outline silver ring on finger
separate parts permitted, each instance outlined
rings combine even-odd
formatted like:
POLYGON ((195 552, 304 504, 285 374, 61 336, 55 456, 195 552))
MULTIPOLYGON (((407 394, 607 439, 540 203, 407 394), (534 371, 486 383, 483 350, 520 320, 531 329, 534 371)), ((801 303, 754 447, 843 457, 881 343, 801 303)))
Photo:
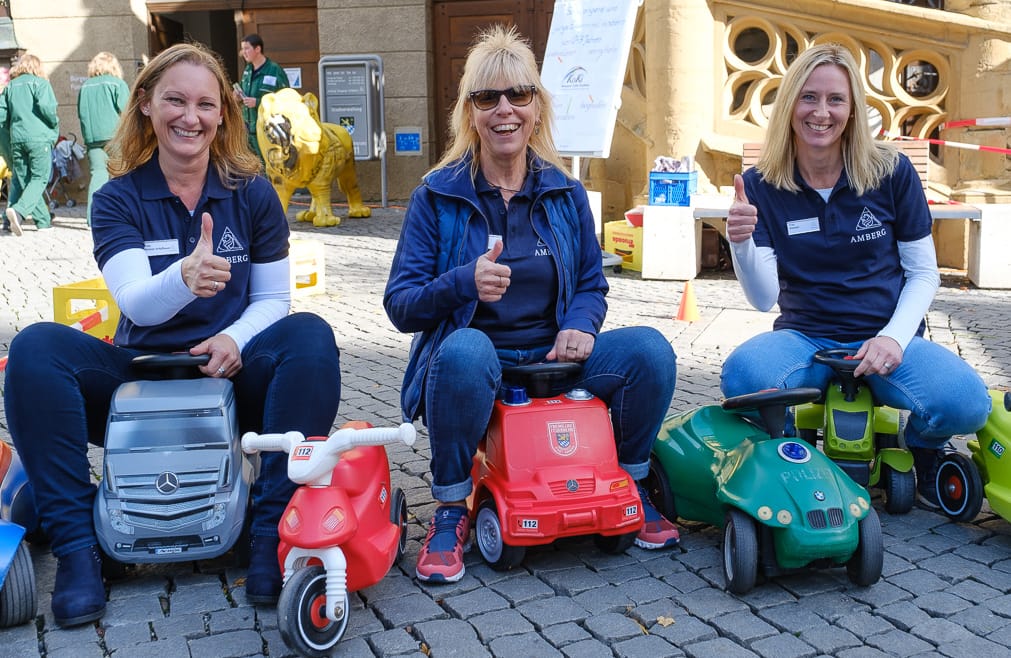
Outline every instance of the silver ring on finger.
POLYGON ((892 364, 889 362, 885 362, 883 365, 884 369, 889 370, 892 368, 892 364))
POLYGON ((217 370, 217 373, 223 375, 226 371, 227 370, 223 367, 219 367, 217 370))
POLYGON ((212 291, 216 292, 217 291, 219 287, 219 283, 217 281, 213 281, 212 284, 212 291))

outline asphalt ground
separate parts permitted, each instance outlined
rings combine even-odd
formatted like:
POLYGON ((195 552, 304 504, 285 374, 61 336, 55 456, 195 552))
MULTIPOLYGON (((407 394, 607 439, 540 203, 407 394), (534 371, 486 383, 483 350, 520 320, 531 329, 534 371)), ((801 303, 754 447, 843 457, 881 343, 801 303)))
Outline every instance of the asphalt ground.
MULTIPOLYGON (((700 524, 683 524, 681 546, 671 551, 645 551, 634 547, 618 557, 600 553, 589 538, 569 539, 529 550, 521 566, 505 574, 489 569, 475 548, 466 556, 467 576, 452 585, 425 585, 414 578, 414 561, 434 507, 429 488, 427 436, 419 422, 420 438, 413 448, 390 448, 393 483, 407 494, 410 522, 407 554, 379 584, 352 595, 350 627, 334 656, 414 656, 719 657, 1007 656, 1011 624, 1011 525, 986 507, 972 523, 958 524, 920 508, 902 516, 889 516, 876 496, 886 549, 882 580, 869 588, 849 584, 844 569, 812 570, 763 582, 745 596, 725 592, 721 569, 720 530, 700 524)), ((293 655, 280 638, 275 609, 247 605, 243 592, 245 573, 228 554, 219 560, 136 567, 122 580, 109 583, 107 612, 99 623, 67 630, 56 628, 49 606, 56 562, 45 545, 31 546, 40 598, 36 622, 0 631, 0 656, 208 658, 293 655)), ((292 221, 293 236, 325 243, 326 292, 294 299, 293 309, 317 312, 333 326, 341 352, 343 391, 337 426, 352 419, 384 426, 399 423, 399 388, 411 337, 397 332, 387 319, 380 303, 404 212, 402 207, 374 208, 371 219, 345 219, 339 226, 321 229, 292 221)), ((708 269, 692 283, 699 317, 694 323, 675 320, 686 284, 680 281, 643 281, 636 272, 608 273, 610 309, 604 329, 648 323, 665 333, 678 353, 678 387, 670 408, 674 413, 719 400, 719 373, 723 358, 742 340, 770 326, 773 316, 751 310, 731 272, 708 269)), ((29 227, 22 238, 0 233, 0 357, 17 331, 33 322, 53 319, 53 288, 98 276, 82 207, 57 209, 53 230, 38 232, 29 227)), ((1011 292, 975 289, 959 272, 948 273, 928 317, 930 337, 960 354, 995 388, 1007 387, 1011 370, 1011 292)), ((97 473, 102 455, 96 447, 91 456, 97 473)), ((45 391, 38 391, 40 413, 45 411, 45 391)), ((0 438, 10 441, 4 420, 0 438)))

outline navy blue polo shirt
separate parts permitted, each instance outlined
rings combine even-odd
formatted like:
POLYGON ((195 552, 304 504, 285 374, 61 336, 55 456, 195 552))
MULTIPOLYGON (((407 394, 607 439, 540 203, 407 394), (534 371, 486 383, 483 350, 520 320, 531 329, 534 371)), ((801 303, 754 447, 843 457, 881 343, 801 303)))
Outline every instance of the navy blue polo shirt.
POLYGON ((844 170, 826 202, 817 190, 810 188, 795 169, 795 179, 802 189, 797 193, 780 190, 766 184, 754 167, 744 174, 745 189, 749 202, 758 208, 758 223, 753 237, 757 246, 773 247, 777 257, 780 291, 778 302, 782 313, 773 326, 777 329, 794 329, 808 335, 848 342, 871 338, 887 324, 893 314, 905 280, 896 243, 915 241, 930 235, 932 221, 919 177, 906 156, 900 154, 896 169, 881 181, 880 186, 858 197, 850 186, 844 170))
POLYGON ((507 265, 511 268, 510 284, 502 298, 494 303, 479 302, 470 326, 485 332, 497 349, 524 349, 553 344, 558 331, 555 308, 558 302, 558 278, 554 261, 550 249, 537 234, 532 219, 534 190, 539 176, 537 171, 531 171, 526 178, 522 190, 514 195, 506 206, 499 190, 490 185, 480 171, 477 176, 475 187, 489 226, 489 235, 500 236, 503 241, 503 251, 496 262, 507 265))
POLYGON ((92 228, 95 258, 100 269, 116 254, 127 249, 142 249, 148 254, 152 273, 157 274, 192 252, 200 238, 202 213, 209 212, 213 219, 213 252, 231 262, 231 279, 222 291, 210 298, 196 298, 165 323, 154 326, 138 326, 122 315, 114 338, 117 345, 155 351, 177 351, 187 349, 225 329, 237 320, 249 303, 251 264, 277 261, 288 256, 289 228, 277 194, 266 179, 256 176, 232 191, 223 186, 213 166, 209 166, 204 190, 192 216, 179 198, 171 192, 159 166, 157 150, 149 161, 126 175, 112 179, 95 193, 92 202, 92 228))

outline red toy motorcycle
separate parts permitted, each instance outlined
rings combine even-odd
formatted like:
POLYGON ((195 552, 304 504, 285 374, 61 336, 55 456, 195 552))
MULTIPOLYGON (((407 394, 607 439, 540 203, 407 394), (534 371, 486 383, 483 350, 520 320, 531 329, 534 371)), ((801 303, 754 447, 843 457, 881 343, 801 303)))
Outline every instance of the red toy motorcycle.
POLYGON ((598 547, 609 553, 621 553, 632 545, 645 519, 635 482, 618 464, 611 421, 606 404, 583 389, 572 389, 558 396, 550 393, 581 372, 581 364, 552 362, 504 368, 502 397, 495 404, 489 426, 475 456, 472 475, 476 487, 468 501, 478 547, 485 560, 496 570, 507 570, 521 563, 527 546, 548 544, 558 538, 593 534, 598 547))
POLYGON ((388 460, 383 445, 399 441, 412 446, 417 435, 414 426, 405 422, 397 428, 374 428, 363 422, 349 423, 328 437, 305 437, 300 433, 266 434, 246 433, 242 438, 242 450, 251 454, 260 451, 287 451, 289 479, 302 485, 291 498, 279 524, 280 543, 278 553, 283 573, 283 587, 278 603, 278 622, 280 633, 287 645, 305 656, 324 657, 343 637, 350 615, 348 593, 376 584, 403 554, 406 544, 407 504, 402 490, 391 487, 388 460))

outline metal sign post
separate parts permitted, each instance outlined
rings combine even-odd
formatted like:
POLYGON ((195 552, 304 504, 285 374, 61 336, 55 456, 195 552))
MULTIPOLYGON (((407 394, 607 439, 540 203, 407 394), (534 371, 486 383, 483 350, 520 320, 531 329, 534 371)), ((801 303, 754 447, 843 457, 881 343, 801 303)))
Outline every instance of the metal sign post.
POLYGON ((344 127, 352 138, 355 160, 381 160, 382 207, 387 207, 386 139, 384 119, 384 77, 382 61, 379 55, 326 55, 319 60, 319 75, 321 94, 321 121, 344 127))

